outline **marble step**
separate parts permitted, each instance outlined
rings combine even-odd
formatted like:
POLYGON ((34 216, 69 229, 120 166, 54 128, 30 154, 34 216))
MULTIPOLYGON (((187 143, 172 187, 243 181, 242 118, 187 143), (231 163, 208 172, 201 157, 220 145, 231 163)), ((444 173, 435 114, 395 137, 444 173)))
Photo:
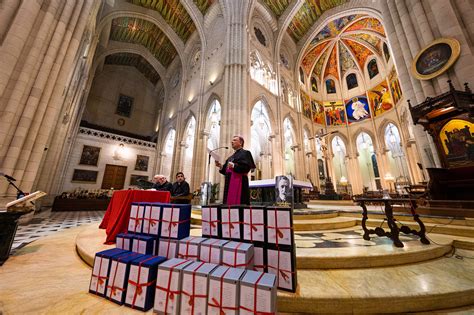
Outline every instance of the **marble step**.
MULTIPOLYGON (((296 220, 312 220, 330 218, 338 217, 339 216, 338 211, 334 210, 322 211, 314 211, 307 209, 295 209, 293 213, 293 219, 296 220)), ((201 218, 201 210, 199 209, 193 209, 192 212, 192 218, 198 221, 195 222, 199 222, 201 218)))
POLYGON ((309 205, 327 205, 332 207, 337 205, 350 206, 357 205, 351 200, 310 200, 307 202, 305 202, 309 205))
POLYGON ((298 270, 298 281, 299 287, 296 293, 278 292, 278 310, 282 312, 323 313, 329 314, 340 313, 399 313, 431 311, 460 307, 474 304, 474 260, 460 257, 474 257, 474 251, 458 251, 458 257, 448 256, 420 263, 376 268, 323 270, 319 269, 303 270, 298 270))

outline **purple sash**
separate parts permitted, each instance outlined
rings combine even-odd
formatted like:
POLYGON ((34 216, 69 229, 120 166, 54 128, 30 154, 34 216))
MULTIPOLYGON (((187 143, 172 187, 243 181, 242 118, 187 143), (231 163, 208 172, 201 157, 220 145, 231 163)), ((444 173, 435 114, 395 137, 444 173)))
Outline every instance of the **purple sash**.
POLYGON ((226 172, 231 174, 227 195, 227 205, 237 205, 241 204, 242 182, 242 180, 243 176, 247 176, 247 174, 243 174, 237 173, 231 169, 227 168, 226 172))

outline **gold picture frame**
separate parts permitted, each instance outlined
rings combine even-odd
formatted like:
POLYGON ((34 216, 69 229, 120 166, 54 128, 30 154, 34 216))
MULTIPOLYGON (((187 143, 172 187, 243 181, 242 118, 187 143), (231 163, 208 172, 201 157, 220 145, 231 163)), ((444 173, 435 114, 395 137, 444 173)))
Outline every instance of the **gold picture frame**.
POLYGON ((431 43, 420 51, 413 60, 411 70, 414 77, 420 80, 429 80, 443 73, 453 65, 460 55, 460 44, 455 38, 439 38, 431 43))

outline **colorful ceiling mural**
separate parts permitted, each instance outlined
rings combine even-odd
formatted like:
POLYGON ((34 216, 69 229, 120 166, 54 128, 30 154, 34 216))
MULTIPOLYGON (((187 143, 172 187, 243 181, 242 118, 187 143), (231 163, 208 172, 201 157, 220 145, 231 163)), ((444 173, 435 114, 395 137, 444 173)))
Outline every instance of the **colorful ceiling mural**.
MULTIPOLYGON (((185 43, 196 29, 196 27, 189 14, 179 0, 127 0, 127 2, 149 9, 157 11, 174 31, 183 41, 185 43)), ((196 0, 195 3, 202 3, 202 8, 208 8, 213 1, 196 0)))
POLYGON ((306 49, 304 56, 301 63, 306 75, 315 74, 322 83, 329 74, 339 80, 350 70, 363 71, 367 61, 372 56, 377 55, 383 60, 382 53, 383 44, 386 40, 384 36, 385 32, 380 22, 376 19, 367 15, 359 14, 345 16, 334 20, 323 27, 314 37, 306 49))
MULTIPOLYGON (((295 42, 298 42, 309 30, 321 15, 326 11, 347 2, 347 0, 306 0, 295 15, 292 20, 287 30, 289 34, 295 42)), ((268 0, 264 2, 269 2, 273 3, 278 1, 268 0)))
POLYGON ((113 19, 110 34, 110 40, 142 45, 150 51, 164 67, 168 67, 177 54, 176 49, 166 35, 154 24, 148 21, 137 18, 123 17, 113 19))
POLYGON ((195 0, 192 2, 194 2, 203 15, 205 15, 210 6, 216 1, 214 0, 195 0))
POLYGON ((291 1, 292 0, 262 0, 262 1, 276 16, 278 18, 281 16, 288 6, 291 1))
POLYGON ((105 64, 131 66, 136 68, 140 72, 154 85, 156 85, 160 79, 160 76, 150 63, 141 56, 137 54, 129 53, 115 53, 117 54, 108 55, 105 59, 105 64))

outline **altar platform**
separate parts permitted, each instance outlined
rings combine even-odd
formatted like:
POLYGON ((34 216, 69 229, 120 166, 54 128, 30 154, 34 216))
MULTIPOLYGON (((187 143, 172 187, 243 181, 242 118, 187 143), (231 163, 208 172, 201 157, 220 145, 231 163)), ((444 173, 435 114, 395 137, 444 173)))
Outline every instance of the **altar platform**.
MULTIPOLYGON (((295 215, 295 222, 315 221, 309 225, 313 230, 295 231, 299 287, 296 293, 278 292, 278 311, 284 313, 430 313, 443 309, 443 314, 468 314, 474 311, 474 258, 474 228, 472 221, 460 219, 424 218, 431 245, 422 245, 415 236, 401 236, 406 247, 397 249, 387 237, 373 237, 369 242, 362 239, 362 231, 357 213, 333 211, 305 211, 305 214, 295 215), (354 226, 339 229, 337 220, 354 219, 354 226), (326 224, 329 220, 333 221, 331 228, 326 224), (329 229, 318 229, 325 226, 329 229)), ((127 314, 143 313, 113 303, 88 293, 92 259, 96 252, 114 245, 104 245, 105 231, 98 229, 98 224, 91 224, 63 231, 36 241, 16 251, 0 269, 0 314, 44 314, 87 313, 127 314)), ((374 213, 368 224, 382 226, 383 220, 374 213)), ((191 234, 199 236, 200 228, 195 224, 191 234)), ((193 216, 197 219, 199 214, 196 210, 193 216)), ((398 219, 410 220, 400 215, 398 219)))

